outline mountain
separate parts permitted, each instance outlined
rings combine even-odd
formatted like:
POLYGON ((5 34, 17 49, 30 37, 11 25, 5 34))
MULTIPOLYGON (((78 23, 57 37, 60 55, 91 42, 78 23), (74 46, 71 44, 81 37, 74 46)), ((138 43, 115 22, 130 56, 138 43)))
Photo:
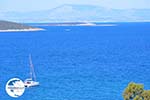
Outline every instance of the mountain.
POLYGON ((149 22, 150 20, 150 9, 110 9, 102 7, 90 5, 79 5, 65 4, 49 10, 38 11, 32 12, 18 13, 20 12, 0 12, 0 19, 5 19, 13 21, 22 22, 82 22, 86 21, 86 22, 90 21, 99 22, 149 22))

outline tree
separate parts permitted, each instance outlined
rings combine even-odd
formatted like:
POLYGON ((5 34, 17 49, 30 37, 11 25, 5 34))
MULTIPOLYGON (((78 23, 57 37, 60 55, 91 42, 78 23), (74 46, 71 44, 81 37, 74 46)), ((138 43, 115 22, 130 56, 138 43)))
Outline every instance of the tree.
MULTIPOLYGON (((129 83, 126 89, 125 89, 123 94, 124 100, 134 100, 134 99, 135 97, 137 98, 139 98, 135 96, 139 95, 145 90, 143 88, 145 87, 141 84, 137 84, 133 82, 132 82, 130 83, 129 83)), ((141 100, 139 99, 135 99, 136 100, 141 100)))
POLYGON ((129 83, 127 87, 125 89, 123 93, 123 96, 124 100, 150 100, 150 90, 144 90, 144 85, 135 83, 134 82, 130 82, 132 83, 129 83))
POLYGON ((141 97, 137 95, 133 100, 143 100, 142 97, 141 97))
POLYGON ((150 100, 150 90, 145 90, 141 95, 143 99, 144 100, 150 100))

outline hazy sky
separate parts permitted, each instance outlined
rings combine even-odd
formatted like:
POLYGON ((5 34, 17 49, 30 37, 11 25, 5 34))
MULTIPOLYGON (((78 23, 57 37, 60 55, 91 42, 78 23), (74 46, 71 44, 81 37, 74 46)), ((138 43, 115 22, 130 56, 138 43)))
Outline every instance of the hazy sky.
POLYGON ((0 11, 22 11, 20 12, 25 11, 32 11, 39 10, 50 9, 58 6, 64 4, 83 4, 94 5, 110 8, 128 9, 131 8, 150 8, 150 0, 0 0, 0 11))

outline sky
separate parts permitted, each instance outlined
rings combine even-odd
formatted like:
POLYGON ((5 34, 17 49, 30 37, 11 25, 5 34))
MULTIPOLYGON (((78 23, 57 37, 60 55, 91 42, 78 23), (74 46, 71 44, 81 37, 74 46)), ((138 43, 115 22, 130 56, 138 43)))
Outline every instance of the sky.
POLYGON ((13 11, 24 12, 33 11, 46 10, 51 9, 64 4, 78 4, 82 5, 80 4, 89 5, 94 5, 102 7, 110 8, 123 9, 129 9, 134 8, 139 9, 143 8, 141 9, 147 9, 149 8, 150 10, 150 0, 0 0, 0 11, 13 11))

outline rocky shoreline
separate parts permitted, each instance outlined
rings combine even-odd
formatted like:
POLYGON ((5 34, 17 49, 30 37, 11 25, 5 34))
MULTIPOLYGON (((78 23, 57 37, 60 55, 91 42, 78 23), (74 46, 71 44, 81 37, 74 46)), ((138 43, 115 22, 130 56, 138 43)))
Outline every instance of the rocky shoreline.
POLYGON ((4 30, 0 30, 0 32, 20 32, 33 31, 41 31, 45 29, 39 28, 31 28, 29 29, 12 29, 4 30))

